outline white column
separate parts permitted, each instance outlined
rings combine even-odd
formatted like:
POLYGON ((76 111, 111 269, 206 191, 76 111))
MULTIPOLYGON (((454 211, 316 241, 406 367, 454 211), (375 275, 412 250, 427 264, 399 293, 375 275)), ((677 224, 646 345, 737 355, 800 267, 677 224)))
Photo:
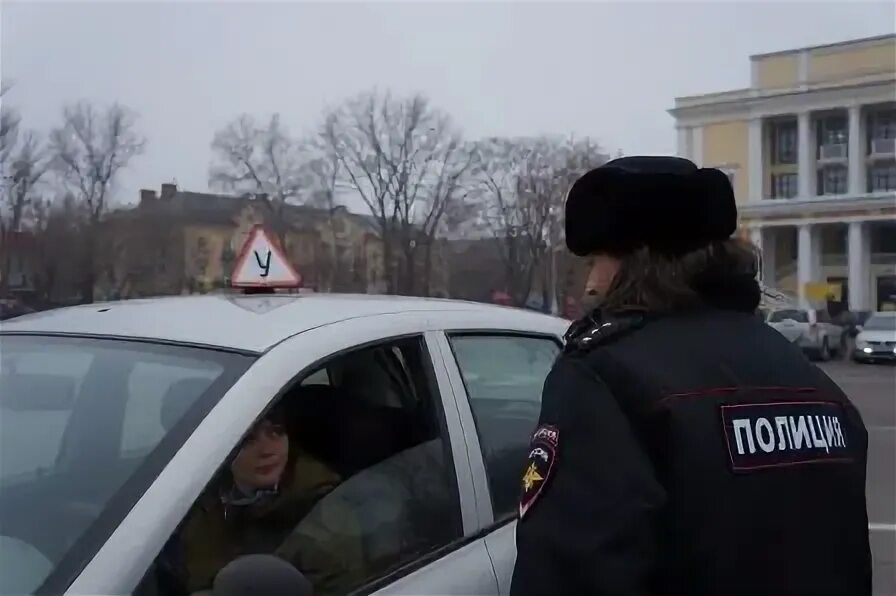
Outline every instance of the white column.
POLYGON ((797 289, 800 302, 802 308, 809 308, 810 305, 805 292, 805 285, 810 282, 816 281, 817 273, 816 267, 818 263, 815 253, 818 251, 817 242, 817 235, 816 231, 811 224, 803 224, 798 227, 797 266, 797 289))
POLYGON ((776 253, 776 235, 777 231, 775 227, 767 227, 763 229, 762 249, 763 257, 763 281, 766 286, 770 288, 777 288, 776 253))
POLYGON ((755 246, 759 253, 760 259, 760 269, 758 277, 759 280, 764 282, 768 285, 765 281, 765 260, 764 245, 763 241, 764 231, 762 227, 754 227, 750 229, 750 241, 755 246))
POLYGON ((852 194, 859 194, 864 192, 865 164, 864 145, 862 141, 862 128, 861 105, 850 106, 848 113, 849 114, 848 123, 848 155, 849 163, 848 168, 849 192, 852 194))
POLYGON ((679 157, 688 158, 689 156, 689 138, 690 128, 683 126, 679 126, 676 128, 677 138, 677 153, 679 157))
POLYGON ((762 131, 763 125, 761 118, 754 118, 749 121, 748 134, 748 191, 746 199, 748 201, 760 200, 764 198, 763 187, 763 174, 764 164, 762 131))
POLYGON ((808 198, 814 195, 813 189, 816 172, 814 171, 815 157, 812 145, 811 116, 809 112, 802 112, 798 114, 798 185, 800 198, 808 198))
POLYGON ((873 224, 869 222, 865 226, 865 232, 863 236, 862 249, 862 257, 865 280, 865 304, 866 310, 876 310, 878 306, 877 303, 877 293, 876 280, 872 271, 872 228, 873 224))
POLYGON ((869 268, 870 254, 865 254, 870 245, 866 242, 866 236, 869 236, 867 225, 863 222, 851 222, 848 226, 848 298, 850 311, 867 310, 870 266, 869 268))
POLYGON ((695 126, 691 128, 690 159, 699 167, 703 166, 703 126, 695 126))
POLYGON ((755 246, 761 251, 763 248, 763 228, 760 226, 750 228, 750 239, 751 243, 755 246))

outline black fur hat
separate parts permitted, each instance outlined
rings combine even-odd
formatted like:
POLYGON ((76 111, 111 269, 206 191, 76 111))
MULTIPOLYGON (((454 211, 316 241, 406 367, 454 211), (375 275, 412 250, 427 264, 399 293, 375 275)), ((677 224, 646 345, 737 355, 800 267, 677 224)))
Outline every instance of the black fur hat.
POLYGON ((570 251, 579 256, 600 253, 620 255, 645 247, 672 254, 682 254, 730 237, 736 231, 737 215, 734 193, 727 175, 715 168, 699 168, 688 159, 660 156, 633 156, 616 159, 586 173, 574 183, 567 196, 565 222, 566 242, 570 251))

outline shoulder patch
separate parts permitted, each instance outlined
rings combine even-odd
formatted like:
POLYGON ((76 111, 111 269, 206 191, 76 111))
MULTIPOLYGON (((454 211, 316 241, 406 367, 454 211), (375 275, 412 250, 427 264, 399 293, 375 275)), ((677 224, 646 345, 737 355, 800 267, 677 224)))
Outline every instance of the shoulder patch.
POLYGON ((572 325, 566 335, 566 351, 587 351, 611 339, 625 334, 630 331, 640 328, 644 323, 644 317, 639 314, 631 314, 624 317, 603 319, 592 319, 580 321, 572 325))
POLYGON ((729 462, 733 472, 746 473, 766 469, 808 464, 823 464, 848 463, 853 461, 843 405, 835 402, 815 401, 788 401, 784 402, 721 405, 721 419, 729 462))
POLYGON ((540 425, 534 433, 531 440, 524 474, 522 478, 522 487, 519 508, 519 515, 522 519, 541 495, 552 474, 556 462, 559 443, 559 430, 553 425, 540 425))

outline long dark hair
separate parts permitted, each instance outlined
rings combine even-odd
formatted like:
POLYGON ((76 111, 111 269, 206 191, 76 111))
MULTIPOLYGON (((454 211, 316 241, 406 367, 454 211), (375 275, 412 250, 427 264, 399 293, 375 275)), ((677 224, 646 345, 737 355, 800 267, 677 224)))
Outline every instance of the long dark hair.
POLYGON ((728 239, 682 255, 672 255, 644 248, 617 257, 621 260, 619 269, 600 304, 600 310, 610 313, 633 310, 661 313, 675 312, 708 306, 752 312, 758 307, 761 295, 757 277, 760 265, 759 252, 752 244, 736 237, 728 239))

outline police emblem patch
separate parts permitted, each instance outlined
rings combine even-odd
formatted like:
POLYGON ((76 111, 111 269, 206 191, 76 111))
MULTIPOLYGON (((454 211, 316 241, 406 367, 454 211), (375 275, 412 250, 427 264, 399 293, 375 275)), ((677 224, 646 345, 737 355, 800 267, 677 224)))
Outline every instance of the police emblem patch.
POLYGON ((519 508, 519 515, 521 519, 533 505, 542 493, 552 473, 559 443, 559 431, 556 427, 549 425, 542 425, 537 428, 532 437, 529 448, 525 471, 522 478, 522 487, 519 508))

